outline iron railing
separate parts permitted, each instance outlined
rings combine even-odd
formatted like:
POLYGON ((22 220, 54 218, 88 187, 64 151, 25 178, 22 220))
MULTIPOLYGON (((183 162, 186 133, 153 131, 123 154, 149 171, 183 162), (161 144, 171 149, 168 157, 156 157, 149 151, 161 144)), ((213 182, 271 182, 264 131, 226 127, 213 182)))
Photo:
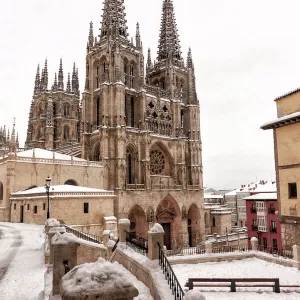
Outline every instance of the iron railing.
POLYGON ((293 259, 293 251, 291 250, 282 249, 277 247, 269 247, 264 245, 260 245, 258 248, 258 251, 264 252, 270 254, 272 254, 274 256, 280 256, 284 258, 291 259, 293 259))
POLYGON ((222 253, 239 252, 246 252, 248 251, 248 247, 245 245, 213 245, 212 252, 215 253, 222 253))
POLYGON ((63 226, 65 227, 66 231, 66 232, 74 234, 77 237, 84 240, 92 242, 99 244, 103 244, 100 237, 95 235, 89 234, 82 232, 79 231, 74 229, 69 226, 64 224, 63 226))
POLYGON ((119 238, 118 237, 117 241, 116 241, 114 246, 112 250, 112 254, 117 248, 117 246, 119 242, 119 238))
POLYGON ((137 252, 138 252, 143 255, 147 256, 148 250, 148 240, 138 235, 134 232, 126 232, 126 245, 130 247, 137 252))
POLYGON ((206 253, 205 246, 206 245, 199 245, 195 247, 185 247, 172 250, 166 250, 165 254, 167 257, 179 255, 193 255, 204 254, 206 253))
POLYGON ((157 243, 159 248, 159 265, 160 265, 162 269, 166 279, 172 291, 175 300, 182 300, 184 296, 184 292, 172 268, 167 258, 164 253, 164 252, 159 243, 157 243))

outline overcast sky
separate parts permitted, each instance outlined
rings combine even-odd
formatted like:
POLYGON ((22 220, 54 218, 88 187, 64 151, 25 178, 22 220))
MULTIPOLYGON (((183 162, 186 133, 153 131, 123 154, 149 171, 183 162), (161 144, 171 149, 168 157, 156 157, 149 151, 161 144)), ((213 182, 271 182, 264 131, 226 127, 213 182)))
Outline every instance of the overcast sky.
MULTIPOLYGON (((260 124, 276 118, 276 108, 274 98, 300 86, 300 50, 299 33, 300 23, 299 16, 300 0, 173 0, 174 4, 183 54, 186 59, 188 47, 192 48, 197 80, 197 89, 201 107, 201 127, 203 147, 204 185, 217 188, 233 188, 260 179, 270 180, 275 177, 274 166, 272 132, 259 130, 260 124)), ((43 65, 46 57, 48 58, 49 88, 58 69, 59 59, 63 58, 65 80, 75 60, 79 67, 81 92, 84 86, 86 46, 90 20, 94 22, 95 34, 99 32, 103 4, 101 0, 10 0, 1 2, 0 19, 0 76, 1 100, 0 121, 1 125, 11 125, 15 116, 22 146, 25 141, 30 104, 32 97, 37 64, 43 65)), ((150 46, 153 60, 157 50, 162 4, 162 0, 125 0, 126 11, 130 36, 135 36, 135 24, 139 21, 145 57, 150 46)))

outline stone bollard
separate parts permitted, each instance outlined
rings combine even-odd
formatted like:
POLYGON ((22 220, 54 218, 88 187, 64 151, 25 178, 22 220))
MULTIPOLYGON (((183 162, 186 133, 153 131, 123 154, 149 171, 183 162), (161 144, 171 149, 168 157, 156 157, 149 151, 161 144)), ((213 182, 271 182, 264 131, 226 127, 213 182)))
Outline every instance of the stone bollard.
POLYGON ((60 222, 53 218, 50 218, 46 220, 45 225, 45 234, 49 234, 47 233, 49 232, 51 228, 58 227, 60 226, 60 222))
POLYGON ((293 248, 293 260, 295 261, 294 266, 294 267, 298 268, 299 271, 300 269, 300 247, 299 245, 295 245, 291 248, 293 248))
POLYGON ((165 233, 163 228, 160 224, 156 223, 148 232, 148 257, 150 260, 154 260, 159 259, 159 248, 158 243, 159 243, 162 250, 164 249, 164 235, 165 233))
POLYGON ((77 265, 77 249, 79 245, 77 237, 75 235, 68 233, 62 235, 58 233, 52 239, 53 255, 52 259, 53 263, 53 295, 59 294, 59 284, 63 276, 71 270, 77 265))
POLYGON ((111 231, 109 230, 104 230, 103 233, 103 244, 105 245, 109 242, 110 238, 110 235, 111 231))
POLYGON ((120 219, 118 225, 119 240, 120 242, 124 242, 125 244, 126 240, 126 232, 129 232, 130 228, 130 220, 126 219, 120 219))
POLYGON ((211 254, 213 253, 212 249, 213 251, 213 246, 212 248, 213 244, 210 242, 206 242, 205 244, 205 248, 206 254, 211 254))
POLYGON ((92 263, 88 263, 77 266, 62 278, 60 288, 60 293, 62 297, 62 300, 113 300, 131 300, 139 295, 139 292, 127 278, 123 272, 119 270, 118 266, 102 259, 99 259, 98 262, 92 263))
POLYGON ((54 227, 50 229, 48 233, 48 239, 49 255, 50 253, 49 260, 49 264, 53 264, 53 247, 51 243, 51 242, 53 238, 57 233, 62 234, 66 233, 66 231, 65 227, 54 227))
POLYGON ((256 237, 252 237, 250 241, 251 241, 251 247, 253 251, 258 251, 258 239, 256 237))

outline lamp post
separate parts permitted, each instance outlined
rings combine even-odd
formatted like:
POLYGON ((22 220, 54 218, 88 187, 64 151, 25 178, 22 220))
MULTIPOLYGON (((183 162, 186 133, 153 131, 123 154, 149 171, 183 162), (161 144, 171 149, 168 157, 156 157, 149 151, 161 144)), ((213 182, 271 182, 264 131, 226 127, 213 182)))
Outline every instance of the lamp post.
POLYGON ((50 200, 49 193, 51 181, 51 178, 48 176, 46 179, 45 189, 46 189, 47 198, 48 202, 47 215, 47 219, 51 218, 50 217, 50 200))

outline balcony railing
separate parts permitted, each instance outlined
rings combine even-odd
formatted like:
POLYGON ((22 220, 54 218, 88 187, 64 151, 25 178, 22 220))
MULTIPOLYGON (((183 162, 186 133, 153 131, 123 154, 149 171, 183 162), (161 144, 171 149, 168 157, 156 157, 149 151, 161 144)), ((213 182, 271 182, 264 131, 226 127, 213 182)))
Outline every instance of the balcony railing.
POLYGON ((271 233, 277 233, 277 228, 271 227, 270 230, 271 233))
POLYGON ((250 211, 252 213, 256 213, 257 212, 256 208, 251 208, 250 211))
POLYGON ((252 225, 251 229, 252 227, 252 231, 253 230, 257 231, 258 230, 258 226, 256 225, 252 225))
POLYGON ((134 232, 126 232, 126 245, 130 247, 137 252, 143 255, 147 256, 148 250, 148 240, 138 235, 134 232))
POLYGON ((275 214, 275 208, 269 208, 269 211, 268 209, 269 214, 275 214))

